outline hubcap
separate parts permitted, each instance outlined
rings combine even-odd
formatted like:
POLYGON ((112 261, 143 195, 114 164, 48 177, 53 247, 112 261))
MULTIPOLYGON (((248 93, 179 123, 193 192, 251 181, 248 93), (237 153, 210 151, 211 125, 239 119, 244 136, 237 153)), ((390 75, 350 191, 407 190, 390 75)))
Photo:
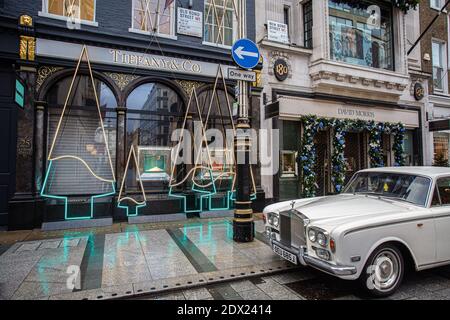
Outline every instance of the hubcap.
POLYGON ((370 276, 371 282, 376 289, 382 291, 388 291, 397 284, 399 278, 400 272, 400 259, 396 252, 388 249, 382 251, 374 258, 372 267, 371 265, 368 271, 370 276))

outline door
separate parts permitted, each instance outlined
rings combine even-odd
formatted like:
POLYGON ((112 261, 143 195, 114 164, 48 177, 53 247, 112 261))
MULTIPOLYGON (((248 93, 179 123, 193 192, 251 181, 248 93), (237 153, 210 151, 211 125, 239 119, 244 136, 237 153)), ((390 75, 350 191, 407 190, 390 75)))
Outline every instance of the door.
POLYGON ((437 262, 441 262, 450 261, 450 191, 450 177, 447 177, 438 179, 436 186, 435 194, 433 202, 433 208, 432 210, 435 218, 436 232, 436 240, 437 262))
POLYGON ((13 70, 10 65, 0 64, 0 151, 0 225, 7 225, 8 202, 14 191, 15 169, 16 147, 16 136, 17 108, 13 101, 14 83, 15 75, 13 70))
POLYGON ((363 152, 361 147, 363 143, 363 133, 348 132, 346 135, 346 145, 344 151, 344 155, 346 160, 347 168, 346 175, 345 173, 346 179, 346 183, 352 178, 354 174, 363 168, 363 152))

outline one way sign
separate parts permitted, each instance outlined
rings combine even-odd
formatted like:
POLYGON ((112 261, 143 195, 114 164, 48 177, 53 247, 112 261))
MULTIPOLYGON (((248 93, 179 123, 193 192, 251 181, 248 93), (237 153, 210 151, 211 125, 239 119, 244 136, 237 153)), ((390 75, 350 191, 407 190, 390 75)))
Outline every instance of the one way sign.
POLYGON ((258 65, 260 57, 260 53, 258 48, 256 44, 252 41, 248 39, 240 39, 233 44, 232 51, 232 56, 237 65, 244 69, 252 69, 258 65))

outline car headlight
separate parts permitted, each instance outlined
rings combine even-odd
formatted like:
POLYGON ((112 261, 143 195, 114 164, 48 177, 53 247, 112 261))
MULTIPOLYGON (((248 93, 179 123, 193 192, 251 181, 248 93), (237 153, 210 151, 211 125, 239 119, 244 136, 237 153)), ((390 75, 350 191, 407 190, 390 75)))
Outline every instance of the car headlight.
POLYGON ((318 231, 317 234, 317 243, 323 247, 326 247, 328 242, 327 236, 324 233, 320 231, 318 231))
POLYGON ((269 213, 268 216, 268 223, 273 226, 276 227, 280 226, 279 225, 279 218, 277 214, 275 213, 269 213))
POLYGON ((308 234, 308 239, 313 243, 315 243, 317 240, 317 234, 315 230, 313 229, 309 229, 308 234))

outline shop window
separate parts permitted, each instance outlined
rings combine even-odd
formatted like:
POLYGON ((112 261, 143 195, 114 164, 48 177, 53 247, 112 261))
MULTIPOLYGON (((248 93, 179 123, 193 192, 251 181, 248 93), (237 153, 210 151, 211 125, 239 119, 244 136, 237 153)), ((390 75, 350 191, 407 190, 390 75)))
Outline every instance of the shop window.
POLYGON ((441 92, 447 92, 448 90, 447 86, 446 57, 446 45, 444 42, 434 41, 432 43, 432 47, 433 79, 433 85, 434 91, 441 92))
POLYGON ((182 101, 178 94, 168 86, 158 83, 146 83, 134 89, 127 99, 126 105, 127 107, 126 140, 127 150, 133 145, 137 151, 138 157, 139 173, 143 182, 147 185, 150 183, 154 183, 158 184, 160 189, 164 186, 160 183, 166 183, 170 180, 171 157, 171 151, 176 142, 172 140, 172 134, 174 130, 181 128, 184 114, 182 101))
POLYGON ((438 189, 441 202, 441 205, 445 206, 449 206, 450 204, 450 178, 442 178, 437 181, 437 187, 438 189))
POLYGON ((73 18, 79 19, 83 21, 90 22, 95 22, 95 10, 96 0, 43 0, 43 14, 50 15, 54 17, 73 18))
POLYGON ((449 135, 444 133, 434 133, 434 145, 435 159, 441 158, 448 161, 449 159, 449 135))
POLYGON ((411 166, 416 165, 416 163, 414 151, 414 132, 410 130, 406 130, 404 138, 404 142, 403 147, 404 151, 405 165, 407 166, 411 166))
POLYGON ((291 38, 290 36, 291 28, 290 21, 291 21, 290 17, 291 13, 291 7, 287 5, 285 5, 283 9, 283 14, 284 24, 287 25, 288 31, 289 40, 291 38))
MULTIPOLYGON (((231 190, 233 177, 232 172, 235 172, 234 159, 233 155, 234 151, 233 142, 234 138, 232 132, 233 125, 232 112, 232 106, 235 101, 234 97, 226 92, 222 89, 218 89, 214 94, 214 90, 205 90, 200 92, 198 97, 199 105, 204 121, 209 116, 208 122, 205 124, 209 145, 212 173, 215 179, 218 179, 217 187, 219 191, 231 190)), ((202 154, 204 163, 210 162, 208 161, 206 149, 204 149, 202 154)))
POLYGON ((329 15, 330 54, 332 60, 363 66, 389 70, 394 70, 393 57, 392 7, 365 1, 345 1, 329 0, 329 15))
POLYGON ((166 1, 154 0, 132 0, 132 27, 129 31, 134 31, 148 33, 155 33, 159 35, 174 36, 175 32, 175 2, 173 2, 169 5, 166 5, 166 1))
POLYGON ((313 20, 312 1, 308 1, 310 2, 306 2, 303 6, 303 10, 304 30, 304 44, 305 48, 307 48, 311 49, 313 45, 312 34, 313 20))
POLYGON ((430 0, 430 7, 433 9, 437 10, 441 10, 442 6, 443 6, 442 1, 443 0, 430 0))
POLYGON ((237 24, 235 9, 233 4, 233 0, 205 0, 204 42, 206 43, 220 46, 231 47, 235 38, 235 32, 237 24))
MULTIPOLYGON (((102 121, 100 121, 93 85, 90 76, 80 75, 75 78, 71 94, 69 98, 65 113, 62 119, 52 154, 57 160, 53 160, 52 170, 49 176, 47 193, 55 195, 76 196, 94 194, 110 188, 109 184, 99 179, 95 175, 102 177, 110 175, 111 168, 102 129, 102 122, 112 163, 112 167, 115 168, 116 149, 116 126, 117 122, 115 109, 117 105, 114 94, 106 84, 98 80, 94 80, 95 88, 98 96, 102 121), (88 164, 89 168, 80 161, 76 159, 81 159, 88 164)), ((57 130, 63 108, 72 82, 72 76, 60 81, 51 88, 47 94, 47 100, 49 108, 47 144, 49 153, 57 130)))

